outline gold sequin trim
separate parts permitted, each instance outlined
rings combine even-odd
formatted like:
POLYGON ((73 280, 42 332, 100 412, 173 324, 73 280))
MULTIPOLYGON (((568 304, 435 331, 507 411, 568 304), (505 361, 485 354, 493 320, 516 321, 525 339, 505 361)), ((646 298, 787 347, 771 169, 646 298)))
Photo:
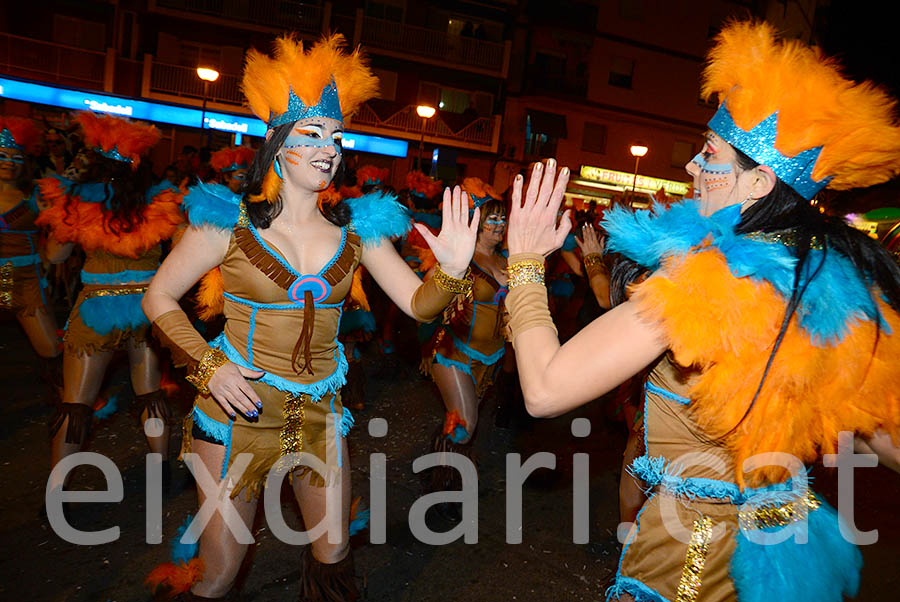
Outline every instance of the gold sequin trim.
POLYGON ((281 454, 298 453, 302 451, 303 447, 303 434, 302 429, 305 419, 305 406, 311 399, 308 394, 295 395, 288 392, 285 397, 283 408, 284 425, 280 434, 281 454))
POLYGON ((109 296, 118 296, 136 294, 142 294, 146 292, 148 288, 147 286, 141 286, 137 287, 131 286, 133 287, 111 288, 106 288, 93 290, 86 293, 84 298, 88 299, 96 297, 109 296))
POLYGON ((532 260, 526 260, 513 263, 508 266, 508 288, 510 291, 519 286, 531 283, 544 284, 545 267, 543 262, 532 260))
POLYGON ((210 393, 208 386, 210 380, 218 368, 228 363, 228 359, 223 352, 219 349, 212 348, 204 353, 194 371, 190 374, 186 376, 186 380, 197 388, 201 394, 206 395, 210 393))
POLYGON ((11 261, 0 267, 0 307, 8 309, 12 308, 13 302, 14 268, 11 261))
MULTIPOLYGON (((763 232, 756 232, 746 235, 749 239, 762 242, 777 243, 787 246, 798 246, 798 237, 795 231, 791 230, 765 233, 763 232)), ((818 250, 822 250, 824 246, 822 242, 816 237, 812 237, 810 244, 811 249, 818 250)))
POLYGON ((705 565, 712 533, 712 520, 708 517, 704 517, 694 522, 692 536, 686 555, 681 578, 674 602, 695 602, 698 598, 702 580, 702 575, 705 565))
POLYGON ((605 266, 604 262, 603 257, 600 253, 591 253, 584 256, 583 261, 586 267, 594 266, 596 265, 601 266, 605 266))
POLYGON ((241 202, 239 211, 239 215, 237 223, 238 226, 246 228, 249 227, 250 222, 245 202, 241 202))
POLYGON ((806 520, 810 511, 817 509, 821 506, 820 500, 810 491, 804 499, 775 506, 765 506, 739 512, 739 524, 742 530, 751 530, 785 526, 791 523, 806 520))
POLYGON ((441 268, 440 264, 437 264, 434 275, 434 280, 438 287, 448 292, 458 294, 466 294, 472 290, 473 285, 472 272, 470 266, 466 271, 463 277, 459 279, 447 275, 441 268))

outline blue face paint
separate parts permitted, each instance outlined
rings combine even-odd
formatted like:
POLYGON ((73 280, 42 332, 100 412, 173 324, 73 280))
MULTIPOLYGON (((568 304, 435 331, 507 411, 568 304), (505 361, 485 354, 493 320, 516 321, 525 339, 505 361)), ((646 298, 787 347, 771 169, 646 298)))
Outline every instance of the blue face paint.
POLYGON ((506 225, 506 221, 502 219, 498 220, 491 219, 487 219, 484 224, 493 225, 506 225))
POLYGON ((336 131, 327 137, 323 137, 324 130, 323 126, 316 124, 310 124, 306 126, 298 126, 294 131, 295 133, 297 129, 307 129, 313 135, 293 133, 287 137, 284 144, 284 148, 300 148, 304 147, 323 148, 330 146, 334 146, 338 154, 342 154, 342 145, 343 131, 336 131))
POLYGON ((24 155, 17 153, 12 153, 5 150, 0 150, 0 162, 7 162, 17 164, 24 164, 24 155))
POLYGON ((705 158, 704 158, 702 153, 698 153, 692 158, 691 163, 698 165, 701 169, 707 166, 707 162, 705 158))

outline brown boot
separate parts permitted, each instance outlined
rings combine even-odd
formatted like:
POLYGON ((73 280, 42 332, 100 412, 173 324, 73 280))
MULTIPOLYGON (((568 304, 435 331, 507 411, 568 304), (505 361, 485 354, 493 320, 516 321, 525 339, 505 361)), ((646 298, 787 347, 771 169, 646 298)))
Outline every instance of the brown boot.
POLYGON ((357 586, 352 551, 342 560, 333 564, 324 564, 315 559, 309 546, 306 547, 301 570, 301 591, 299 601, 304 602, 352 602, 360 598, 360 593, 357 586))

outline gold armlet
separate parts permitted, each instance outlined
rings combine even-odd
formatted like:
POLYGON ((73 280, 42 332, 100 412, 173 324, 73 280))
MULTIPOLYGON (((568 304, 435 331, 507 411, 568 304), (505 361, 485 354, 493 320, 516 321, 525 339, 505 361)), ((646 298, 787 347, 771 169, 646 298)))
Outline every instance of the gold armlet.
POLYGON ((213 348, 204 353, 199 363, 194 371, 190 374, 186 376, 186 380, 196 387, 201 394, 205 395, 209 395, 209 391, 208 384, 217 369, 229 362, 228 358, 225 355, 220 349, 213 348))
POLYGON ((467 268, 466 272, 461 279, 454 278, 446 274, 441 268, 440 264, 437 264, 433 277, 436 284, 445 291, 456 294, 467 294, 472 289, 473 283, 471 267, 467 268))
POLYGON ((534 283, 544 285, 545 268, 543 261, 540 261, 528 259, 508 264, 508 288, 511 292, 514 288, 525 284, 534 283))
POLYGON ((597 267, 605 268, 605 265, 602 254, 598 253, 591 253, 584 256, 583 262, 586 267, 599 266, 597 267))

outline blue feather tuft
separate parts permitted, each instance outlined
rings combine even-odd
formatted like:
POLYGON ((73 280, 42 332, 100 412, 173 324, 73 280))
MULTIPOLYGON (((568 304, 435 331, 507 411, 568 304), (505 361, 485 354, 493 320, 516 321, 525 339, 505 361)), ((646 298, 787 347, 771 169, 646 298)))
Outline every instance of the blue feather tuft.
POLYGON ((356 517, 349 523, 349 535, 353 536, 367 527, 370 519, 370 509, 366 509, 361 511, 357 512, 356 517))
POLYGON ((622 595, 629 595, 633 598, 634 602, 670 602, 667 599, 651 588, 640 581, 632 578, 621 575, 617 575, 615 583, 606 591, 606 598, 607 602, 619 600, 622 595))
POLYGON ((198 555, 199 543, 182 543, 181 540, 194 518, 189 514, 186 519, 178 529, 171 545, 171 559, 176 565, 181 563, 186 564, 198 555))
POLYGON ((145 192, 145 197, 149 205, 157 195, 165 191, 169 191, 177 193, 179 191, 178 187, 165 178, 159 183, 151 187, 145 192))
MULTIPOLYGON (((840 517, 832 507, 823 502, 821 507, 808 514, 808 541, 804 544, 795 543, 794 537, 773 545, 764 545, 750 541, 741 530, 737 536, 737 545, 731 561, 730 571, 739 599, 743 602, 768 602, 772 600, 794 600, 802 598, 819 602, 841 602, 845 595, 852 597, 857 594, 862 557, 856 545, 845 540, 841 534, 839 525, 840 517)), ((791 523, 786 529, 802 525, 802 523, 791 523)), ((755 540, 761 533, 754 533, 755 540)))
POLYGON ((101 296, 84 299, 78 307, 79 314, 84 324, 100 335, 106 335, 115 330, 128 330, 150 325, 141 307, 142 294, 138 294, 101 296))
POLYGON ((237 223, 240 213, 241 196, 232 192, 226 186, 219 184, 207 184, 200 182, 191 187, 182 202, 182 206, 192 226, 210 226, 225 230, 232 230, 237 223))
POLYGON ((350 208, 352 219, 351 223, 353 231, 359 235, 364 245, 375 246, 383 239, 406 234, 411 228, 411 218, 407 209, 397 201, 395 196, 378 191, 356 198, 348 199, 344 201, 350 208))
POLYGON ((118 408, 118 394, 111 394, 109 397, 105 405, 92 413, 95 420, 104 420, 114 415, 118 408))

